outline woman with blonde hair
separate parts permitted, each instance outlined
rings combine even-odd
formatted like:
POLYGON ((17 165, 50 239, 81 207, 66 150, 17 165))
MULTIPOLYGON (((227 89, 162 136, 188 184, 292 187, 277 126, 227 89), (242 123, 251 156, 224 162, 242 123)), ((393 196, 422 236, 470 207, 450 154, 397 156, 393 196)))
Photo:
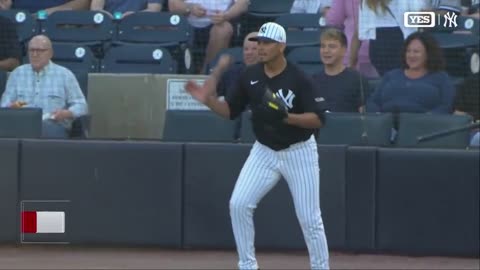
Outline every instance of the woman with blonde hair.
POLYGON ((417 0, 413 1, 407 0, 362 0, 358 18, 358 22, 352 43, 350 61, 350 66, 356 66, 358 59, 358 52, 362 41, 370 41, 369 51, 370 59, 380 75, 384 74, 388 71, 401 66, 401 59, 400 54, 403 42, 409 35, 417 30, 416 28, 410 28, 405 26, 404 21, 404 12, 419 11, 427 8, 430 4, 430 0, 417 0))

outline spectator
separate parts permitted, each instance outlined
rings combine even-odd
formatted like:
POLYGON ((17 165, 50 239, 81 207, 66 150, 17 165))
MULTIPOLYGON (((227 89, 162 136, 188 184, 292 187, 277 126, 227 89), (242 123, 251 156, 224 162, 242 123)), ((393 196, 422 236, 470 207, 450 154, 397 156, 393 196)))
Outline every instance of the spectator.
POLYGON ((218 53, 223 49, 228 48, 234 32, 233 24, 238 20, 241 15, 246 12, 248 8, 249 0, 218 0, 214 1, 208 0, 169 0, 169 7, 170 11, 188 16, 188 20, 195 30, 195 42, 202 49, 206 45, 205 56, 201 67, 200 74, 205 74, 205 70, 208 63, 213 60, 218 53))
POLYGON ((438 46, 434 38, 426 32, 417 32, 410 35, 404 43, 402 51, 402 62, 403 68, 390 71, 383 77, 377 88, 368 101, 367 106, 367 110, 373 112, 386 112, 443 113, 447 114, 453 112, 453 103, 455 94, 455 90, 452 82, 446 72, 444 72, 444 59, 438 46))
MULTIPOLYGON (((464 115, 469 115, 473 117, 474 121, 480 121, 480 97, 479 80, 480 72, 475 74, 471 75, 458 87, 457 95, 455 101, 455 114, 464 115)), ((472 146, 480 146, 480 132, 477 128, 472 134, 472 138, 470 144, 472 146)))
POLYGON ((240 75, 246 67, 254 64, 258 63, 257 42, 248 40, 250 38, 257 36, 258 32, 250 32, 245 38, 243 44, 243 65, 233 65, 225 72, 221 78, 217 87, 217 96, 226 96, 229 91, 235 86, 240 75))
POLYGON ((57 138, 67 138, 73 120, 87 113, 87 104, 85 98, 73 73, 69 70, 52 62, 51 59, 53 55, 52 44, 48 37, 43 35, 39 35, 32 38, 28 46, 28 52, 30 63, 21 66, 15 69, 10 75, 8 79, 6 89, 1 99, 0 106, 14 108, 30 107, 41 108, 43 111, 43 119, 42 132, 44 137, 57 138))
MULTIPOLYGON (((334 0, 326 15, 327 24, 333 26, 343 28, 348 40, 348 46, 347 51, 345 54, 344 65, 348 66, 350 57, 351 44, 354 32, 355 23, 358 19, 359 14, 360 0, 352 0, 348 1, 338 0, 334 0)), ((363 75, 369 78, 375 78, 379 76, 374 66, 371 64, 369 54, 369 40, 364 41, 359 48, 357 65, 354 67, 363 75)))
POLYGON ((122 18, 135 12, 142 11, 156 12, 160 12, 162 8, 163 0, 91 0, 90 10, 101 10, 107 13, 112 17, 115 12, 122 12, 122 18))
POLYGON ((361 2, 361 7, 358 19, 358 26, 355 30, 352 41, 349 66, 356 66, 358 62, 358 51, 360 47, 360 41, 370 40, 369 49, 369 53, 370 59, 377 71, 381 76, 390 70, 401 67, 401 61, 399 53, 403 42, 411 33, 417 29, 405 27, 404 22, 404 13, 408 11, 419 11, 427 7, 430 0, 418 0, 414 1, 396 0, 365 0, 361 2))
MULTIPOLYGON (((49 15, 56 11, 69 10, 88 10, 90 4, 90 0, 14 0, 11 8, 16 9, 21 9, 29 11, 31 13, 35 13, 40 10, 45 10, 47 13, 49 15)), ((12 0, 6 0, 11 2, 12 0)))
POLYGON ((0 70, 7 71, 11 71, 19 65, 21 56, 20 45, 17 34, 15 25, 8 19, 4 17, 0 16, 0 70))
POLYGON ((326 14, 332 3, 332 0, 295 0, 292 5, 292 7, 290 11, 290 13, 306 13, 313 14, 318 13, 323 15, 326 14))
POLYGON ((320 55, 325 69, 313 75, 314 85, 318 85, 321 96, 325 98, 328 110, 335 112, 359 112, 363 111, 364 95, 368 88, 368 81, 364 79, 362 81, 361 75, 355 70, 347 67, 342 63, 347 50, 347 36, 342 32, 334 28, 330 28, 322 32, 320 39, 320 55))

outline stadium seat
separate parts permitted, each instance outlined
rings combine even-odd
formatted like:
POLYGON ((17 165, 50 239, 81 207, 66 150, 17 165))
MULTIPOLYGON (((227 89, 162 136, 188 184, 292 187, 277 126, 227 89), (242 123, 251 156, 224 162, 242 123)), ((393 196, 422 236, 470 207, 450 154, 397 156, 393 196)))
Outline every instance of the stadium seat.
POLYGON ((251 143, 255 142, 256 138, 252 128, 251 118, 251 114, 252 114, 250 110, 246 110, 248 111, 243 112, 241 116, 239 141, 243 143, 251 143))
POLYGON ((74 72, 74 74, 85 97, 86 99, 88 96, 88 72, 82 71, 83 72, 78 71, 76 72, 74 72))
POLYGON ((242 65, 243 63, 243 48, 241 47, 231 47, 233 48, 228 48, 223 50, 219 53, 217 55, 207 66, 206 73, 210 74, 212 70, 215 66, 217 63, 221 55, 226 54, 230 55, 233 59, 233 65, 242 65))
POLYGON ((93 46, 102 44, 111 40, 114 33, 114 25, 110 16, 98 11, 57 11, 48 16, 47 19, 41 22, 40 32, 48 36, 52 41, 61 42, 71 42, 80 43, 83 45, 89 45, 93 46))
POLYGON ((192 29, 185 17, 168 12, 139 12, 128 16, 118 22, 118 31, 115 37, 114 44, 119 44, 144 43, 152 44, 163 47, 169 50, 171 55, 180 62, 184 62, 180 66, 180 72, 185 73, 189 73, 193 72, 191 48, 193 41, 192 29))
MULTIPOLYGON (((439 31, 435 30, 432 34, 443 50, 447 65, 446 70, 451 76, 458 77, 466 77, 479 71, 479 48, 480 44, 479 29, 479 19, 463 16, 459 16, 457 22, 457 27, 451 29, 451 31, 439 31)), ((444 27, 441 25, 436 28, 444 27)))
POLYGON ((86 115, 78 118, 73 121, 71 129, 69 133, 69 137, 73 139, 85 139, 89 137, 90 124, 91 120, 91 116, 90 115, 86 115))
POLYGON ((290 13, 291 8, 293 4, 294 0, 251 0, 248 10, 248 14, 252 16, 259 17, 277 17, 281 15, 290 13))
POLYGON ((340 145, 363 146, 389 146, 390 144, 391 130, 393 126, 393 118, 391 114, 387 113, 368 113, 364 114, 356 113, 345 113, 333 112, 331 113, 326 113, 326 120, 325 126, 320 129, 317 141, 320 144, 333 144, 340 145))
POLYGON ((165 123, 163 136, 163 140, 167 141, 186 142, 234 142, 235 122, 222 118, 211 111, 205 110, 201 111, 177 110, 166 110, 165 123))
POLYGON ((321 22, 321 18, 319 14, 286 14, 278 17, 275 21, 276 22, 284 27, 287 33, 287 46, 290 47, 319 46, 320 42, 320 34, 324 26, 321 22))
POLYGON ((169 51, 162 47, 154 45, 144 44, 123 44, 125 45, 111 47, 105 54, 104 58, 101 62, 100 68, 100 72, 105 73, 126 73, 171 74, 177 73, 177 66, 176 62, 172 57, 169 51))
POLYGON ((312 75, 312 74, 320 72, 324 68, 320 58, 319 47, 311 47, 300 47, 292 49, 287 55, 287 59, 298 66, 308 74, 312 75))
MULTIPOLYGON (((247 14, 241 17, 240 23, 241 27, 240 28, 241 33, 240 36, 244 36, 253 31, 258 31, 259 27, 264 23, 268 21, 273 21, 279 16, 290 13, 291 8, 293 4, 294 0, 250 0, 250 4, 248 8, 247 14)), ((240 41, 234 45, 236 46, 241 46, 241 41, 240 41)))
POLYGON ((52 42, 53 49, 54 53, 52 61, 69 69, 74 73, 81 72, 98 72, 98 61, 93 54, 90 47, 81 45, 74 43, 64 43, 52 42))
POLYGON ((0 108, 0 138, 37 138, 41 137, 42 131, 42 110, 38 108, 23 108, 19 109, 5 108, 0 108))
POLYGON ((429 29, 428 31, 435 33, 450 33, 457 32, 455 33, 463 32, 468 33, 479 36, 479 20, 480 19, 467 16, 458 16, 457 19, 457 26, 455 27, 446 27, 441 23, 436 24, 433 28, 429 29))
POLYGON ((474 35, 468 34, 440 33, 434 33, 433 35, 443 50, 443 52, 446 62, 446 70, 452 77, 466 77, 471 74, 478 72, 479 68, 478 66, 479 52, 479 37, 474 35))
POLYGON ((479 42, 478 37, 478 35, 467 34, 463 34, 457 33, 459 34, 451 33, 432 33, 433 36, 437 41, 439 45, 442 49, 459 48, 478 46, 479 42))
POLYGON ((37 33, 37 24, 36 20, 32 17, 28 11, 18 10, 10 9, 12 10, 0 10, 0 15, 9 19, 16 25, 17 33, 20 42, 24 42, 28 40, 37 33))
POLYGON ((468 125, 472 122, 472 118, 469 116, 454 115, 446 114, 432 114, 400 113, 398 120, 399 126, 395 146, 400 147, 436 148, 458 148, 463 149, 467 147, 469 143, 469 137, 470 131, 464 131, 422 142, 417 142, 418 136, 425 136, 433 133, 447 130, 453 128, 457 128, 468 125))
POLYGON ((466 16, 460 16, 458 20, 458 27, 455 31, 462 31, 467 32, 473 35, 479 36, 480 34, 480 19, 466 16))

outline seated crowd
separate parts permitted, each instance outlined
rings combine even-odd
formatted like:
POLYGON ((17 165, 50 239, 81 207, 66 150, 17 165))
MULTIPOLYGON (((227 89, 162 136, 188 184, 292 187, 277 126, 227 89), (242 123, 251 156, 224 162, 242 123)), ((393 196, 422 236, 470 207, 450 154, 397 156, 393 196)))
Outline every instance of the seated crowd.
MULTIPOLYGON (((432 10, 440 14, 451 12, 477 18, 479 13, 478 1, 453 1, 351 0, 294 0, 290 13, 316 13, 325 18, 327 27, 321 32, 319 39, 319 54, 323 67, 313 74, 311 78, 324 96, 330 112, 364 112, 464 114, 471 115, 475 121, 479 121, 479 98, 478 73, 472 75, 456 87, 452 79, 445 70, 445 59, 437 42, 429 32, 404 28, 396 18, 408 10, 432 10), (373 90, 369 82, 372 78, 380 81, 373 90)), ((247 39, 257 34, 252 32, 242 36, 240 29, 243 15, 247 13, 250 0, 43 0, 0 0, 0 9, 24 9, 34 14, 40 10, 45 10, 47 14, 62 10, 99 10, 113 17, 123 18, 135 12, 156 12, 167 11, 186 16, 194 31, 194 41, 204 59, 198 66, 198 74, 206 74, 208 65, 225 49, 229 48, 234 40, 243 40, 243 64, 231 66, 219 82, 218 95, 225 96, 238 79, 238 75, 247 66, 257 63, 256 43, 247 39)), ((43 35, 34 36, 28 43, 27 52, 30 62, 21 66, 22 57, 14 24, 0 16, 0 70, 11 72, 1 99, 1 106, 13 108, 28 107, 41 107, 44 112, 44 135, 48 137, 67 138, 73 120, 88 113, 86 101, 73 72, 52 62, 53 51, 50 39, 43 35)), ((479 132, 472 135, 471 145, 479 145, 479 132)))

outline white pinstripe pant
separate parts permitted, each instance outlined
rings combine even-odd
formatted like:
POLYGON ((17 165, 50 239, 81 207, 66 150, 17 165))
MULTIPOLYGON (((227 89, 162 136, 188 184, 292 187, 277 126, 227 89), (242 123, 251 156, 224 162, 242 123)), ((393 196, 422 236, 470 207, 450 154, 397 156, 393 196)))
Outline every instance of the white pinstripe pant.
POLYGON ((293 198, 296 214, 302 229, 309 253, 311 269, 329 269, 329 253, 320 209, 319 192, 319 172, 318 155, 316 142, 312 135, 309 140, 295 144, 288 148, 280 151, 275 151, 262 144, 255 142, 248 158, 241 171, 230 200, 230 212, 233 230, 239 257, 238 268, 243 269, 257 269, 258 265, 255 256, 254 237, 253 212, 259 202, 276 184, 282 175, 285 178, 293 198))

